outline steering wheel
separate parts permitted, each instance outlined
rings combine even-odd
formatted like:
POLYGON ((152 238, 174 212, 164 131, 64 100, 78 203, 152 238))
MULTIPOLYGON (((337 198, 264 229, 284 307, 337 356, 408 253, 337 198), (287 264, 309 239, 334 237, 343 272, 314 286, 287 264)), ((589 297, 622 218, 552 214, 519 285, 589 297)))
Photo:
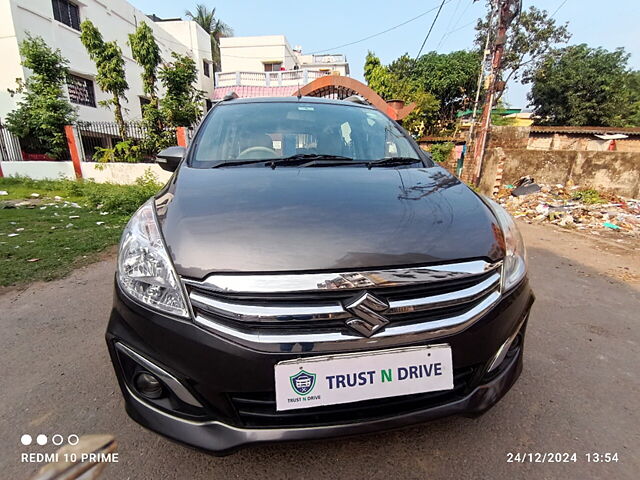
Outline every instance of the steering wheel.
POLYGON ((244 150, 238 155, 238 159, 246 159, 251 158, 264 159, 268 159, 277 158, 278 154, 272 149, 268 147, 260 146, 253 146, 244 150))

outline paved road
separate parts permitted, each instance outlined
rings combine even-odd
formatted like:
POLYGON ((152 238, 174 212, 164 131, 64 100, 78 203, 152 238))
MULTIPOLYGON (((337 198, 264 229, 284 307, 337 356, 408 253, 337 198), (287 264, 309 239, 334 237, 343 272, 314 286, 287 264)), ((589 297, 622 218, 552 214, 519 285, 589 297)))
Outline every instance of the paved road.
POLYGON ((531 280, 537 297, 527 337, 525 369, 518 383, 496 407, 479 419, 450 418, 398 431, 350 439, 257 447, 220 459, 179 446, 141 428, 126 416, 102 339, 110 306, 113 261, 104 261, 79 270, 66 279, 0 295, 0 363, 3 372, 0 393, 0 477, 17 480, 26 478, 37 466, 19 462, 21 452, 51 452, 53 447, 20 446, 21 434, 61 434, 116 433, 119 443, 120 463, 108 466, 104 479, 339 478, 396 479, 413 478, 596 478, 635 479, 640 471, 640 284, 640 250, 544 227, 522 225, 529 248, 531 280), (579 462, 568 464, 506 463, 508 452, 577 452, 579 462), (618 464, 587 464, 586 452, 618 452, 618 464))

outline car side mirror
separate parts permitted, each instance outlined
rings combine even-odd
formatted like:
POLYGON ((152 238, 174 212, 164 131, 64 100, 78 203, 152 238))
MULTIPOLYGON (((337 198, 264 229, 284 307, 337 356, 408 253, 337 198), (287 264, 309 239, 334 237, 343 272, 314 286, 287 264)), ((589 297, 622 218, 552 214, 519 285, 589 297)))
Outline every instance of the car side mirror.
POLYGON ((187 149, 182 146, 171 146, 160 151, 156 156, 156 161, 160 167, 164 170, 172 172, 175 171, 183 158, 185 154, 187 149))

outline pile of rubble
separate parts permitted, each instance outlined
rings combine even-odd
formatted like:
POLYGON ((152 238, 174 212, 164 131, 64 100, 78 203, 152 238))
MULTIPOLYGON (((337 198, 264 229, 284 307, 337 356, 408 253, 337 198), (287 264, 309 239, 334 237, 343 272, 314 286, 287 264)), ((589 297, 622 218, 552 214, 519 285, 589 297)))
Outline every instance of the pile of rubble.
POLYGON ((583 230, 588 230, 597 235, 601 230, 636 236, 640 236, 640 200, 621 197, 616 195, 598 192, 575 185, 551 185, 535 184, 531 178, 525 177, 515 185, 506 185, 498 194, 498 200, 511 214, 515 218, 521 218, 531 223, 550 223, 565 227, 583 230))

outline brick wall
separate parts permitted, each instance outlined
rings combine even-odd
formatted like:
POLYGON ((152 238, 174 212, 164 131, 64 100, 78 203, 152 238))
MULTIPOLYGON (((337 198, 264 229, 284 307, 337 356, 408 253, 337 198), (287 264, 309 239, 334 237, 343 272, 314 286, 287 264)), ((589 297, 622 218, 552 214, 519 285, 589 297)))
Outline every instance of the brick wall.
MULTIPOLYGON (((634 198, 640 196, 640 135, 629 135, 627 139, 616 140, 615 151, 609 150, 610 141, 597 138, 594 133, 607 133, 598 129, 586 128, 584 132, 563 132, 545 131, 536 127, 493 127, 484 159, 480 185, 481 191, 492 194, 496 185, 512 184, 522 176, 529 175, 539 182, 553 184, 571 181, 575 184, 634 198)), ((473 166, 470 161, 469 165, 465 164, 463 179, 469 178, 473 166)), ((557 127, 563 129, 568 127, 557 127)))
MULTIPOLYGON (((541 183, 565 183, 570 180, 576 184, 631 197, 640 197, 640 128, 612 129, 597 127, 529 127, 494 126, 489 134, 480 180, 480 190, 490 195, 495 192, 497 186, 513 183, 523 176, 529 175, 541 183), (610 150, 611 140, 600 139, 595 134, 622 133, 627 135, 626 139, 615 140, 615 150, 610 150)), ((475 167, 471 153, 473 147, 470 143, 460 178, 470 184, 473 180, 475 167)), ((452 139, 435 137, 426 137, 420 141, 421 147, 428 151, 430 144, 452 139)), ((442 165, 455 175, 457 162, 453 157, 442 165)))

